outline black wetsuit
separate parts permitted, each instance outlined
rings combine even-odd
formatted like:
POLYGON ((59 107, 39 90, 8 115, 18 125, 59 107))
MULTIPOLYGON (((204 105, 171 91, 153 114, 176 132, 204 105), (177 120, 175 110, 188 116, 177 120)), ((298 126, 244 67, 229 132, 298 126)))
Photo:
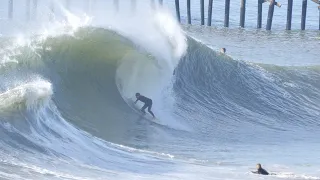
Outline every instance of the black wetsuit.
POLYGON ((144 103, 145 103, 143 107, 141 109, 142 112, 145 113, 145 110, 148 106, 148 112, 154 117, 155 117, 152 111, 151 112, 152 104, 152 100, 144 96, 140 95, 138 99, 137 97, 137 102, 138 100, 140 101, 144 103))
POLYGON ((261 168, 259 168, 258 171, 257 171, 253 173, 264 175, 269 175, 269 174, 265 169, 261 168))

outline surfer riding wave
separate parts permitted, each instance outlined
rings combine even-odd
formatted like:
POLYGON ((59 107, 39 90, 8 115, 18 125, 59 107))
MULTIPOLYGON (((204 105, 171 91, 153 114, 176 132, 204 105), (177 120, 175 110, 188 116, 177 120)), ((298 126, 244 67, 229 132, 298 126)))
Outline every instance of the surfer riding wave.
POLYGON ((134 102, 135 104, 139 101, 143 102, 144 103, 145 103, 143 107, 142 106, 141 110, 145 115, 145 112, 146 114, 145 109, 148 108, 148 112, 153 116, 154 119, 155 117, 152 111, 151 112, 152 105, 152 101, 151 99, 144 96, 140 95, 140 93, 136 93, 136 98, 138 99, 134 102))

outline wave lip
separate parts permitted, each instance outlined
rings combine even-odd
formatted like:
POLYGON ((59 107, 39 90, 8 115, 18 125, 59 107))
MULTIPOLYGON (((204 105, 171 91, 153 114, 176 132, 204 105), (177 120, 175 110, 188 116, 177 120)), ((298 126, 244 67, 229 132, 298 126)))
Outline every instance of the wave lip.
POLYGON ((33 107, 38 107, 48 101, 53 93, 51 83, 47 81, 39 79, 40 80, 36 80, 19 85, 4 92, 0 94, 0 111, 4 111, 7 109, 13 108, 17 106, 24 106, 30 109, 35 108, 33 107))

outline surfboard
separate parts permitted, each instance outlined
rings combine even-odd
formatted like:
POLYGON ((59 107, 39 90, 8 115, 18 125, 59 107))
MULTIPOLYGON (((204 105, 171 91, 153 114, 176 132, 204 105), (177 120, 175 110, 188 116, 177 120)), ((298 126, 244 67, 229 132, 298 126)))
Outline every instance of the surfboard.
POLYGON ((141 111, 138 107, 134 106, 135 111, 139 113, 140 115, 149 120, 153 121, 157 121, 157 118, 155 118, 150 114, 147 112, 145 113, 141 112, 141 111))
POLYGON ((141 107, 143 107, 138 105, 140 104, 134 104, 134 100, 133 100, 130 98, 124 98, 125 101, 131 109, 135 111, 136 113, 140 115, 141 119, 142 119, 151 123, 155 125, 167 128, 171 128, 170 127, 167 123, 165 123, 158 118, 153 118, 151 114, 149 114, 146 110, 146 113, 145 114, 141 112, 141 107))
POLYGON ((146 113, 144 113, 142 112, 140 107, 136 104, 133 103, 135 102, 130 99, 129 98, 127 102, 128 104, 133 110, 146 119, 151 121, 158 122, 158 119, 157 118, 153 118, 153 116, 146 111, 146 113))

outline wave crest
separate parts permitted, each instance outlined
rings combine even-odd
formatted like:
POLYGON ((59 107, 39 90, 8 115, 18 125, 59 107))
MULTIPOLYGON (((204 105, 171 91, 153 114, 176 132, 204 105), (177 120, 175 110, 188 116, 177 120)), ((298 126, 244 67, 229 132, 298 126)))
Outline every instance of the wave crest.
POLYGON ((29 109, 36 109, 48 102, 48 101, 53 93, 51 83, 47 81, 39 79, 40 80, 35 80, 30 82, 26 82, 19 85, 4 92, 0 93, 0 111, 6 111, 6 110, 18 107, 25 107, 29 109))

